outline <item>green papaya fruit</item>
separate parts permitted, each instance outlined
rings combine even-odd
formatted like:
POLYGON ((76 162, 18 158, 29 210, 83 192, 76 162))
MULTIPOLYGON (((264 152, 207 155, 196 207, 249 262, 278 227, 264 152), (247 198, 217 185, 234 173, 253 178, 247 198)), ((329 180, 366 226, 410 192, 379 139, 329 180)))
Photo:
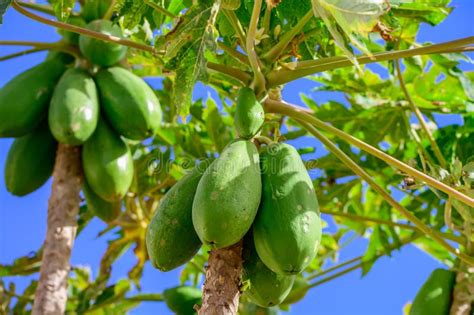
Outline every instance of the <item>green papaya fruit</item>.
POLYGON ((104 120, 100 119, 94 133, 84 145, 82 153, 83 166, 85 177, 92 190, 101 198, 109 202, 118 201, 122 199, 130 187, 133 177, 133 162, 131 154, 127 144, 110 128, 104 120))
MULTIPOLYGON (((80 34, 79 39, 79 47, 82 54, 92 63, 101 66, 110 66, 115 64, 124 58, 127 52, 127 47, 118 44, 107 42, 80 34)), ((89 23, 86 28, 96 32, 117 37, 122 37, 122 31, 118 25, 114 25, 111 21, 100 20, 96 20, 89 23)))
MULTIPOLYGON (((74 45, 77 46, 79 42, 79 34, 73 32, 67 31, 63 29, 59 29, 58 32, 63 38, 64 41, 68 44, 74 45)), ((82 17, 76 16, 70 16, 67 22, 68 24, 84 28, 86 26, 86 22, 82 17)))
POLYGON ((217 248, 223 248, 237 243, 249 230, 257 212, 261 194, 261 181, 259 161, 257 148, 250 140, 238 140, 228 145, 223 151, 220 157, 211 164, 204 174, 199 183, 193 203, 192 216, 194 227, 202 242, 217 248))
POLYGON ((99 113, 99 104, 98 95, 94 80, 86 70, 74 68, 66 71, 55 88, 49 109, 48 120, 50 128, 54 136, 59 142, 70 145, 79 145, 84 143, 93 133, 97 125, 99 113))
POLYGON ((265 120, 265 116, 263 108, 256 98, 254 91, 247 87, 245 87, 240 89, 237 100, 236 113, 235 111, 234 124, 236 129, 239 137, 247 139, 252 138, 261 128, 265 120))
POLYGON ((290 292, 283 302, 281 303, 284 304, 293 304, 303 299, 307 293, 309 288, 308 287, 308 281, 302 276, 297 276, 293 284, 293 286, 290 292))
POLYGON ((243 253, 243 270, 242 279, 249 282, 249 288, 244 291, 244 295, 252 302, 261 307, 269 307, 281 304, 291 290, 295 277, 294 275, 281 275, 275 273, 266 267, 257 254, 253 242, 253 238, 250 234, 250 237, 245 239, 243 253))
POLYGON ((180 315, 187 315, 196 314, 194 309, 194 305, 198 304, 199 306, 201 303, 201 297, 202 293, 198 288, 189 286, 180 286, 164 290, 163 294, 164 300, 166 304, 175 314, 180 315))
POLYGON ((49 102, 55 86, 57 82, 66 69, 65 65, 61 59, 51 58, 17 76, 7 83, 0 91, 0 137, 21 137, 30 133, 37 128, 47 113, 49 102))
POLYGON ((19 196, 23 196, 35 191, 39 188, 51 177, 54 167, 57 143, 51 134, 46 124, 42 124, 39 128, 33 131, 32 133, 17 139, 13 143, 10 149, 6 160, 4 173, 6 186, 7 190, 14 195, 19 196))
MULTIPOLYGON (((49 51, 45 59, 45 61, 47 61, 55 59, 58 61, 62 62, 65 65, 72 65, 75 61, 75 57, 72 55, 67 53, 56 51, 49 51)), ((62 72, 60 76, 63 74, 62 72)))
POLYGON ((83 7, 82 8, 81 12, 81 16, 88 22, 99 19, 102 19, 107 12, 112 2, 112 0, 86 0, 83 7))
POLYGON ((83 191, 86 202, 88 209, 92 211, 97 217, 106 222, 110 222, 116 219, 120 215, 122 202, 120 201, 109 202, 99 197, 89 186, 85 180, 83 186, 83 191))
POLYGON ((147 85, 145 81, 131 72, 123 68, 117 67, 107 68, 97 72, 96 79, 99 89, 101 104, 107 119, 113 128, 120 134, 127 138, 137 140, 142 140, 155 134, 161 123, 162 117, 162 113, 159 101, 152 89, 147 85))
POLYGON ((261 206, 253 226, 254 240, 257 252, 262 261, 274 272, 282 274, 297 274, 301 272, 308 266, 315 256, 321 239, 321 225, 319 208, 313 185, 303 162, 296 149, 289 144, 279 143, 267 147, 261 155, 262 179, 263 188, 261 206))
POLYGON ((198 184, 207 166, 207 161, 205 161, 195 167, 192 171, 177 182, 166 194, 161 200, 160 204, 147 228, 146 241, 147 248, 151 263, 156 268, 162 271, 169 271, 178 267, 190 260, 196 253, 201 246, 201 242, 194 229, 192 221, 192 207, 193 201, 198 184))
POLYGON ((409 315, 445 315, 449 314, 452 301, 452 293, 455 283, 456 273, 452 271, 439 268, 434 270, 418 292, 412 304, 409 315))
POLYGON ((238 314, 241 315, 278 315, 279 313, 279 308, 275 306, 276 307, 271 307, 267 308, 261 307, 252 303, 240 303, 239 307, 240 307, 238 314))

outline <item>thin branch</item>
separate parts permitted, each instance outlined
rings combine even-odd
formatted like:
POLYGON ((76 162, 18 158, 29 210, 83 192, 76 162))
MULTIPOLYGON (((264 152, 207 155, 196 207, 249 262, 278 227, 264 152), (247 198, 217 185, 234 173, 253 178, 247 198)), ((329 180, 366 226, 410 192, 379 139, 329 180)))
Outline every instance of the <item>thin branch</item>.
POLYGON ((239 69, 220 64, 215 63, 211 62, 207 62, 207 67, 208 69, 216 71, 229 76, 240 81, 245 85, 249 84, 252 78, 251 75, 239 69))
POLYGON ((235 59, 237 61, 243 65, 247 67, 249 67, 248 57, 240 52, 228 46, 222 42, 218 42, 218 47, 235 59))
POLYGON ((56 16, 55 12, 51 5, 43 5, 35 3, 29 2, 23 2, 17 1, 17 5, 18 4, 24 7, 40 12, 53 16, 56 16))
POLYGON ((110 20, 114 12, 114 8, 116 3, 116 0, 111 0, 108 8, 105 13, 102 17, 103 20, 110 20))
POLYGON ((164 8, 156 4, 155 3, 148 0, 144 0, 144 3, 152 8, 158 12, 163 14, 173 19, 177 17, 176 15, 164 8))
POLYGON ((406 86, 402 71, 401 72, 400 61, 399 59, 395 60, 395 64, 397 76, 401 87, 407 101, 411 109, 414 113, 419 121, 420 125, 428 138, 431 145, 432 149, 442 168, 447 169, 447 163, 441 152, 441 151, 424 119, 424 118, 421 112, 414 102, 406 86))
POLYGON ((34 48, 32 49, 25 50, 18 52, 14 53, 3 56, 0 57, 0 61, 3 61, 23 56, 37 52, 43 51, 47 49, 43 48, 43 49, 38 48, 34 48))
POLYGON ((48 43, 43 42, 27 41, 18 41, 8 40, 4 41, 0 41, 0 46, 4 45, 5 46, 30 46, 35 48, 28 51, 35 52, 34 49, 37 51, 46 50, 52 50, 65 52, 70 54, 77 58, 80 54, 78 48, 74 46, 66 44, 60 41, 56 42, 48 43))
MULTIPOLYGON (((321 213, 323 213, 339 217, 349 218, 349 219, 366 224, 370 222, 386 225, 419 232, 422 232, 421 229, 416 226, 402 223, 394 222, 386 220, 364 216, 349 213, 333 211, 328 210, 324 209, 321 209, 321 213)), ((465 243, 464 238, 454 235, 450 233, 446 233, 437 231, 434 231, 438 236, 455 242, 462 245, 465 243)))
POLYGON ((243 28, 233 10, 224 10, 226 9, 222 10, 222 11, 226 17, 236 33, 238 40, 239 38, 241 49, 246 50, 245 44, 246 42, 245 38, 246 38, 243 28))
POLYGON ((267 52, 263 54, 262 59, 267 60, 272 62, 276 60, 285 50, 288 45, 297 34, 301 32, 304 27, 311 19, 314 15, 313 11, 309 10, 298 22, 292 29, 283 34, 279 42, 267 52))
MULTIPOLYGON (((284 68, 270 72, 267 76, 268 83, 270 87, 280 85, 297 79, 309 75, 339 68, 353 66, 352 61, 344 56, 338 56, 315 60, 303 61, 297 63, 295 69, 291 70, 284 68)), ((435 54, 451 52, 463 52, 471 49, 464 46, 466 46, 474 44, 474 36, 461 39, 433 45, 404 50, 390 51, 373 54, 372 56, 358 56, 357 60, 359 64, 367 64, 377 62, 392 60, 420 55, 435 54)))
POLYGON ((474 208, 474 199, 439 181, 398 160, 376 148, 324 122, 309 114, 307 109, 301 109, 288 103, 284 102, 267 99, 265 105, 268 112, 278 113, 289 116, 295 119, 303 121, 323 130, 331 133, 342 139, 352 145, 382 160, 388 164, 402 171, 418 180, 423 181, 428 185, 442 191, 456 199, 474 208))
POLYGON ((248 31, 246 41, 246 49, 251 67, 254 73, 255 78, 253 83, 257 90, 265 88, 265 78, 261 70, 259 63, 258 57, 255 50, 255 42, 259 18, 262 4, 262 0, 255 0, 248 31))
POLYGON ((154 47, 139 43, 126 39, 97 32, 84 28, 53 20, 42 17, 31 12, 23 8, 15 1, 12 2, 12 7, 20 13, 28 17, 41 23, 49 25, 72 32, 84 35, 105 41, 114 43, 149 52, 156 54, 158 54, 154 47))
POLYGON ((441 246, 460 259, 470 265, 474 266, 474 258, 467 255, 454 248, 430 228, 407 209, 399 203, 388 193, 381 186, 377 184, 375 180, 331 141, 310 124, 304 121, 297 119, 301 125, 322 142, 330 152, 334 154, 357 175, 366 181, 368 185, 382 196, 389 204, 410 221, 421 231, 425 234, 429 236, 441 246))
POLYGON ((311 280, 324 275, 332 272, 336 270, 359 261, 363 258, 363 256, 359 256, 339 264, 333 266, 322 271, 306 277, 306 280, 311 280))

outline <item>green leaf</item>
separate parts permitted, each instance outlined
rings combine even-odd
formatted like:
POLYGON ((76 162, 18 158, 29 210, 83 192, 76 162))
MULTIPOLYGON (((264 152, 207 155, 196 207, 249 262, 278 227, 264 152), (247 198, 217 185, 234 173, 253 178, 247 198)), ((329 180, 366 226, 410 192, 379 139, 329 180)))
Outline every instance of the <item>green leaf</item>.
POLYGON ((55 14, 58 20, 63 22, 67 21, 67 20, 72 12, 75 2, 74 0, 50 0, 50 2, 55 12, 55 14))
POLYGON ((3 22, 3 17, 6 11, 10 5, 12 1, 13 0, 0 0, 0 24, 4 23, 3 22))

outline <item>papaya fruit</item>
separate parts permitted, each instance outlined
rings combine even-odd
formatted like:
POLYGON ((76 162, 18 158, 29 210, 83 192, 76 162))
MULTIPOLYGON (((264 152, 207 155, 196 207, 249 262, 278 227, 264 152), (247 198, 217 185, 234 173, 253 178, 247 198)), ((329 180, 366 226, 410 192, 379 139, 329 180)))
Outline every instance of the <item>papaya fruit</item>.
POLYGON ((57 147, 57 143, 50 132, 46 124, 42 124, 41 126, 28 135, 15 139, 8 153, 5 165, 5 171, 4 171, 6 187, 9 192, 17 196, 24 196, 40 188, 51 176, 54 168, 55 158, 57 147))
POLYGON ((249 230, 257 212, 261 195, 261 182, 259 161, 257 147, 249 140, 237 140, 226 147, 221 154, 208 168, 199 182, 193 204, 192 217, 194 227, 199 237, 203 243, 208 244, 215 248, 223 248, 237 243, 249 230))
POLYGON ((281 303, 284 304, 293 304, 303 299, 308 291, 308 282, 304 277, 300 276, 297 276, 295 280, 292 287, 290 292, 283 302, 281 303))
POLYGON ((267 308, 261 307, 252 303, 240 303, 239 307, 240 307, 238 314, 241 315, 278 315, 279 313, 279 308, 275 306, 276 307, 271 307, 267 308))
POLYGON ((37 128, 47 113, 50 100, 54 87, 66 69, 65 65, 60 58, 51 58, 38 65, 20 74, 7 83, 0 91, 0 137, 21 137, 27 135, 37 128))
POLYGON ((159 101, 152 89, 147 85, 145 81, 131 72, 123 68, 117 67, 102 69, 96 74, 96 81, 98 85, 102 108, 108 121, 117 132, 127 138, 137 140, 142 140, 155 134, 161 123, 162 113, 159 101))
POLYGON ((85 180, 83 186, 83 191, 87 206, 88 209, 94 213, 98 217, 102 220, 106 222, 110 222, 116 219, 120 215, 121 209, 121 201, 109 202, 99 197, 89 186, 85 180))
POLYGON ((240 89, 238 96, 235 115, 234 120, 234 125, 239 136, 240 137, 246 139, 252 138, 261 128, 264 122, 265 116, 263 108, 256 98, 254 91, 250 88, 244 87, 240 89))
POLYGON ((418 292, 412 304, 409 315, 444 315, 449 314, 452 301, 452 293, 455 283, 456 273, 452 271, 439 268, 434 270, 418 292))
POLYGON ((261 154, 262 180, 263 188, 261 206, 253 226, 254 240, 257 252, 262 261, 274 272, 282 274, 297 274, 301 272, 308 266, 315 256, 321 239, 321 223, 318 203, 312 182, 301 158, 296 149, 290 145, 281 143, 268 146, 261 154))
MULTIPOLYGON (((58 32, 63 38, 64 42, 68 44, 74 45, 77 46, 79 42, 79 34, 61 29, 59 29, 58 32)), ((68 24, 84 28, 86 26, 86 22, 82 17, 76 16, 70 16, 67 22, 68 24)))
MULTIPOLYGON (((96 65, 103 66, 110 66, 115 64, 124 58, 127 52, 127 47, 118 44, 107 42, 80 34, 79 39, 79 47, 82 54, 91 62, 96 65)), ((86 28, 93 31, 117 37, 122 37, 122 31, 118 25, 114 25, 111 21, 101 20, 96 20, 87 24, 86 28)))
POLYGON ((84 143, 92 134, 96 128, 99 114, 99 103, 97 90, 93 79, 85 69, 74 68, 66 71, 55 88, 49 109, 48 119, 49 125, 53 135, 59 142, 70 145, 79 145, 84 143))
POLYGON ((196 314, 194 309, 194 305, 198 304, 199 306, 201 303, 201 297, 202 293, 198 288, 189 286, 180 286, 164 290, 163 295, 164 300, 166 304, 175 314, 180 315, 187 315, 196 314))
POLYGON ((121 200, 127 192, 131 184, 133 177, 133 160, 128 146, 108 125, 104 120, 99 119, 95 132, 83 146, 82 159, 85 178, 93 191, 101 198, 107 201, 112 202, 121 200))
POLYGON ((242 277, 243 281, 248 281, 249 286, 247 290, 244 291, 244 295, 252 302, 261 307, 269 307, 281 304, 290 292, 295 278, 295 275, 283 275, 275 273, 266 267, 257 254, 253 242, 253 238, 250 234, 250 237, 245 239, 243 253, 243 272, 242 277))
POLYGON ((178 181, 166 194, 161 200, 160 204, 147 228, 146 239, 147 248, 151 263, 156 268, 162 271, 169 271, 178 267, 190 260, 196 253, 201 246, 201 242, 194 229, 192 221, 192 205, 196 190, 200 179, 205 170, 208 163, 206 161, 196 166, 193 170, 178 181))
POLYGON ((102 19, 107 12, 109 8, 112 3, 112 0, 86 0, 83 7, 82 8, 81 12, 81 16, 88 22, 99 19, 102 19))

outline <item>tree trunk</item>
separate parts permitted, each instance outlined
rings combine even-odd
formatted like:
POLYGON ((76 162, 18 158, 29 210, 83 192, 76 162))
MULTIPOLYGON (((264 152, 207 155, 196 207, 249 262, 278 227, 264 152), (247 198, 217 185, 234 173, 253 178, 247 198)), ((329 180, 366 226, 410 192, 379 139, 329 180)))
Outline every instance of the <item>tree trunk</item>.
POLYGON ((454 288, 453 297, 453 301, 451 306, 450 315, 470 315, 471 313, 472 304, 474 301, 474 267, 467 267, 462 263, 462 270, 457 274, 456 279, 456 283, 454 288))
POLYGON ((206 272, 206 280, 204 285, 202 306, 198 311, 198 315, 233 315, 237 314, 239 304, 242 266, 242 240, 240 242, 230 247, 211 251, 206 272))
POLYGON ((47 232, 43 248, 43 252, 39 283, 35 295, 35 299, 32 312, 33 315, 55 315, 64 314, 67 300, 67 282, 70 269, 70 258, 77 227, 77 218, 80 202, 80 194, 82 179, 82 169, 80 155, 80 147, 75 147, 59 144, 54 168, 52 189, 48 207, 47 232))

